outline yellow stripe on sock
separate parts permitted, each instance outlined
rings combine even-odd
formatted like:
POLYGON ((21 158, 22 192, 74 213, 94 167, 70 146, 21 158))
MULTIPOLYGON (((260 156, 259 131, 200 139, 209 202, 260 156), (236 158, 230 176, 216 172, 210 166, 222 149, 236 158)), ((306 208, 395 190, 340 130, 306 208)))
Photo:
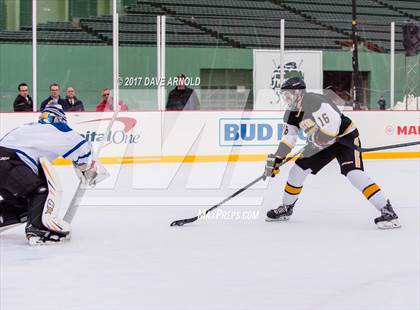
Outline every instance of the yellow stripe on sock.
POLYGON ((285 189, 284 189, 286 193, 293 195, 298 195, 302 191, 302 187, 295 187, 291 185, 288 183, 286 183, 285 189))
POLYGON ((366 187, 363 191, 364 196, 368 199, 370 199, 374 194, 380 190, 379 186, 376 184, 374 183, 366 187))

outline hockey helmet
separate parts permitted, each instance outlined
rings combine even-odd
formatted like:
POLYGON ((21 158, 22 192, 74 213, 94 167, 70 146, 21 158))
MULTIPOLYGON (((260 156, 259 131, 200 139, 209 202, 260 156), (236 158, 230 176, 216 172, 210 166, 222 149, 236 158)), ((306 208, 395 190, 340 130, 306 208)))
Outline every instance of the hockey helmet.
POLYGON ((60 123, 67 123, 67 118, 63 109, 61 105, 57 104, 48 104, 41 112, 41 114, 39 118, 39 123, 45 124, 60 123))
POLYGON ((301 77, 292 77, 284 81, 281 87, 281 90, 288 90, 295 89, 299 89, 301 90, 306 89, 306 85, 304 81, 301 77))
POLYGON ((306 85, 304 81, 301 77, 292 77, 283 82, 281 89, 281 93, 283 102, 287 105, 289 109, 299 109, 304 95, 306 91, 306 85))

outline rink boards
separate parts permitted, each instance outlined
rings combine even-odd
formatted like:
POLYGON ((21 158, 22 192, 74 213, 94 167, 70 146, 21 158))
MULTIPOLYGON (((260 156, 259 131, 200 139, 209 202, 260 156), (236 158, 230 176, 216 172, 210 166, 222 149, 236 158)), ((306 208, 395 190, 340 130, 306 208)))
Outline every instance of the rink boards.
MULTIPOLYGON (((173 112, 151 111, 139 111, 137 112, 120 112, 109 136, 103 137, 107 126, 112 116, 112 112, 106 113, 89 112, 79 113, 68 113, 69 124, 97 147, 102 139, 106 139, 105 146, 100 155, 102 161, 106 164, 188 163, 225 162, 257 162, 264 161, 267 153, 275 151, 282 135, 283 111, 193 111, 173 112)), ((416 141, 420 139, 420 111, 391 111, 363 112, 349 111, 345 113, 350 117, 361 133, 361 139, 363 147, 372 147, 416 141)), ((20 124, 37 121, 38 113, 2 113, 0 117, 0 137, 20 124)), ((420 146, 415 146, 363 154, 365 158, 379 159, 392 158, 420 158, 420 146)), ((305 142, 305 135, 301 131, 296 148, 299 148, 305 142)), ((63 159, 55 161, 55 164, 62 165, 70 164, 63 159)))

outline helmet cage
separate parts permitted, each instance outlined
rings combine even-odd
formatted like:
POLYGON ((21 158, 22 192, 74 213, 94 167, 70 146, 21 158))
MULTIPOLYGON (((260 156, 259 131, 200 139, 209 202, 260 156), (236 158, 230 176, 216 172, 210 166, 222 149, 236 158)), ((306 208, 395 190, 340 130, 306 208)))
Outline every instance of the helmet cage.
POLYGON ((45 111, 44 113, 43 111, 39 118, 39 122, 42 123, 46 124, 61 123, 67 123, 67 121, 65 118, 55 115, 54 113, 45 111))
POLYGON ((54 123, 67 123, 67 119, 65 113, 62 108, 61 105, 47 105, 47 107, 43 109, 39 118, 39 123, 53 124, 54 123))
POLYGON ((300 89, 283 89, 281 92, 282 101, 285 106, 290 110, 296 110, 300 109, 301 104, 304 93, 304 90, 300 89))

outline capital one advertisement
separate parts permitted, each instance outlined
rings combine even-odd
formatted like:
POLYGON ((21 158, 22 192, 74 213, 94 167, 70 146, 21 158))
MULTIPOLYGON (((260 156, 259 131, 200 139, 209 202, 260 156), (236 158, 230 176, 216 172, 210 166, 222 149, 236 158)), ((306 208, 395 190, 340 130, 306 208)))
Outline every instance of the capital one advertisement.
MULTIPOLYGON (((160 115, 156 113, 147 114, 135 112, 120 112, 114 122, 110 131, 107 134, 107 128, 113 116, 112 112, 97 113, 95 112, 84 112, 82 113, 67 113, 68 122, 71 128, 75 130, 83 136, 90 144, 91 142, 95 150, 104 140, 104 146, 101 152, 100 156, 106 158, 112 158, 114 162, 120 162, 123 158, 137 154, 146 156, 160 154, 159 128, 155 124, 160 124, 160 115)), ((0 138, 7 133, 17 127, 24 124, 38 121, 38 113, 0 113, 0 138)))
MULTIPOLYGON (((281 100, 280 92, 281 82, 281 73, 280 50, 254 50, 253 55, 254 65, 253 69, 254 79, 254 109, 259 110, 271 110, 284 109, 281 100)), ((323 88, 323 78, 322 51, 289 50, 284 52, 283 71, 285 79, 298 76, 304 78, 308 90, 316 92, 321 92, 323 88)))

